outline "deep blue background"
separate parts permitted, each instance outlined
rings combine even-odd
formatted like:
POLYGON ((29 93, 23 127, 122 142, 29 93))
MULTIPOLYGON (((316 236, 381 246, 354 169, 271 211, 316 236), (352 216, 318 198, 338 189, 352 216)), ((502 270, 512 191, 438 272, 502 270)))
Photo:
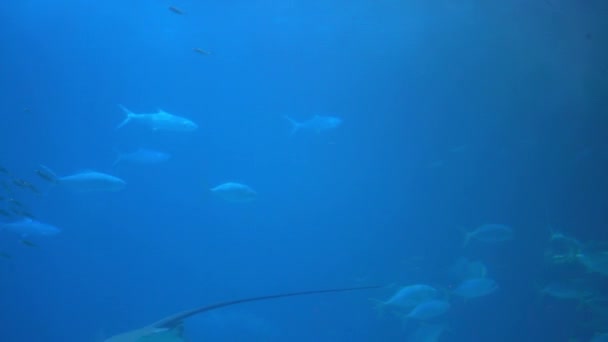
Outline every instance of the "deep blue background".
MULTIPOLYGON (((1 233, 0 249, 13 257, 0 262, 0 341, 90 341, 148 323, 174 312, 219 300, 294 290, 367 284, 404 284, 422 282, 450 288, 445 273, 459 255, 484 260, 501 288, 495 295, 465 303, 457 301, 443 321, 450 326, 445 341, 566 341, 571 337, 588 337, 594 332, 579 325, 584 317, 571 305, 539 299, 536 288, 547 272, 542 255, 552 226, 585 241, 607 239, 608 90, 608 5, 603 1, 515 0, 490 4, 485 1, 207 1, 28 1, 10 1, 0 7, 0 164, 45 189, 45 196, 18 193, 40 219, 64 228, 61 235, 38 242, 39 248, 24 248, 13 235, 1 233), (63 175, 89 168, 113 173, 129 182, 121 193, 75 194, 48 187, 33 174, 40 163, 63 175), (152 133, 133 125, 114 130, 124 117, 117 103, 137 112, 151 112, 158 108, 195 120, 201 127, 195 134, 152 133), (488 222, 508 223, 516 230, 516 240, 498 248, 478 245, 462 249, 462 232, 488 222), (327 134, 290 136, 285 114, 301 120, 318 113, 341 116, 345 125, 327 134), (156 148, 173 154, 172 160, 164 165, 111 167, 117 152, 141 147, 156 148), (244 182, 258 191, 258 201, 241 206, 223 202, 209 194, 209 187, 231 180, 244 182), (185 16, 168 11, 171 4, 185 10, 185 16), (213 52, 205 57, 192 50, 197 47, 213 52)), ((377 316, 370 298, 385 299, 392 290, 321 296, 244 305, 189 320, 188 331, 193 340, 326 341, 402 341, 410 329, 393 316, 377 316)))

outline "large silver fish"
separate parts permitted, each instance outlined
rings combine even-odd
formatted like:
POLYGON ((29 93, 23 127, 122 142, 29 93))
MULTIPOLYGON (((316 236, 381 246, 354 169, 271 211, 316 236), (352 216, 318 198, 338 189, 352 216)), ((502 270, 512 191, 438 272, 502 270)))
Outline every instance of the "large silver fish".
POLYGON ((50 236, 55 235, 60 233, 62 231, 60 229, 52 225, 37 221, 30 218, 23 218, 16 221, 5 223, 0 223, 0 230, 6 230, 17 234, 22 237, 37 236, 50 236))
POLYGON ((308 295, 326 293, 350 291, 379 288, 379 286, 369 286, 365 287, 345 288, 338 289, 320 290, 296 292, 248 298, 222 302, 197 308, 179 313, 165 318, 145 327, 117 335, 105 340, 104 342, 187 342, 184 333, 183 321, 188 318, 198 314, 233 305, 249 302, 260 301, 287 297, 308 295))
POLYGON ((153 130, 173 131, 178 132, 186 132, 195 131, 198 127, 198 125, 189 119, 171 114, 161 109, 154 113, 147 113, 137 114, 132 112, 124 106, 119 105, 127 117, 117 126, 117 129, 124 126, 130 122, 134 122, 153 130))
POLYGON ((44 179, 76 192, 114 192, 122 190, 126 185, 125 181, 115 176, 95 171, 89 170, 66 176, 60 177, 57 175, 47 167, 41 166, 37 171, 40 176, 44 179))

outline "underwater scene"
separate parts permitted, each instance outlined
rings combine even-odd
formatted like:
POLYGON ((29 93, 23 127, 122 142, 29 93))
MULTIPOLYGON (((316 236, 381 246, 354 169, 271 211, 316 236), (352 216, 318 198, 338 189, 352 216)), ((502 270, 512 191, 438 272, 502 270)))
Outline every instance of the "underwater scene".
POLYGON ((5 0, 0 9, 0 342, 395 341, 417 342, 520 341, 608 342, 608 2, 604 0, 361 0, 207 1, 185 0, 5 0))

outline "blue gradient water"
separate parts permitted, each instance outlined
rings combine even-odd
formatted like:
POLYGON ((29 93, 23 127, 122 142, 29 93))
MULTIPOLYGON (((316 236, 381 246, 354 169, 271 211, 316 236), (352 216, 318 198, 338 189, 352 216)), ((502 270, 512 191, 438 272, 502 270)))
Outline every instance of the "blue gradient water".
MULTIPOLYGON (((448 276, 451 265, 461 256, 483 261, 500 289, 490 295, 465 301, 452 297, 450 312, 433 322, 448 326, 440 341, 586 341, 603 327, 588 327, 592 314, 575 303, 540 297, 538 288, 559 274, 570 278, 569 270, 548 266, 544 256, 552 229, 586 242, 608 240, 607 170, 608 50, 607 4, 599 0, 506 1, 492 4, 482 1, 279 1, 58 1, 30 0, 8 2, 0 7, 0 164, 11 173, 0 177, 9 184, 13 196, 38 219, 62 228, 61 235, 33 240, 35 247, 26 245, 13 233, 0 234, 0 301, 0 342, 99 342, 114 334, 139 327, 176 312, 216 301, 289 291, 373 284, 394 284, 386 289, 255 303, 219 310, 187 320, 187 335, 194 341, 405 341, 419 324, 375 311, 375 300, 386 300, 401 284, 428 283, 447 293, 457 285, 448 276), (111 173, 127 181, 127 188, 117 193, 73 193, 40 179, 34 172, 42 163, 61 176, 88 169, 111 173), (196 132, 153 132, 133 124, 114 129, 124 118, 119 103, 137 113, 162 110, 194 120, 200 127, 196 132), (513 242, 463 245, 465 232, 487 223, 507 224, 515 230, 513 242), (293 135, 285 115, 303 121, 317 114, 341 117, 344 123, 331 131, 293 135), (259 194, 251 203, 228 203, 210 194, 209 189, 228 180, 248 184, 259 194), (168 162, 151 165, 112 165, 119 151, 133 151, 142 147, 172 154, 168 162), (40 189, 40 195, 11 184, 10 177, 24 178, 40 189), (168 10, 178 6, 183 16, 168 10)), ((604 276, 593 280, 606 286, 604 276)))

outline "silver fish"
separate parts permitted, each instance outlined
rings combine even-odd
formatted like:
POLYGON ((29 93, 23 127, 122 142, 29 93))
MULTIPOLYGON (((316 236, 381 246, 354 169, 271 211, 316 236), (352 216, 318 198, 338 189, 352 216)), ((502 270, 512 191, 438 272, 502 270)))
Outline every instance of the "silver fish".
POLYGON ((117 177, 108 174, 95 171, 84 171, 71 175, 60 177, 55 174, 47 167, 41 166, 44 169, 44 173, 50 175, 54 181, 52 182, 76 192, 114 192, 122 190, 126 185, 125 181, 117 177))
POLYGON ((31 236, 49 236, 56 235, 62 231, 57 227, 28 218, 24 218, 19 220, 7 223, 0 224, 0 230, 5 230, 10 231, 19 235, 22 237, 31 236))
POLYGON ((257 197, 257 193, 250 187, 244 184, 233 182, 226 182, 228 183, 221 184, 209 190, 223 199, 230 202, 248 202, 253 201, 257 197))
POLYGON ((117 130, 130 122, 134 122, 153 130, 158 131, 190 132, 197 130, 198 125, 192 121, 188 119, 168 113, 161 109, 160 109, 155 113, 147 113, 137 114, 132 112, 124 106, 119 105, 122 110, 126 114, 126 118, 117 126, 117 130))
POLYGON ((416 284, 412 285, 406 286, 400 289, 392 296, 387 300, 380 304, 384 306, 391 306, 397 308, 410 309, 424 302, 435 298, 439 295, 439 291, 429 285, 421 284, 416 284))
POLYGON ((406 317, 411 319, 422 320, 427 320, 444 314, 450 309, 451 305, 446 301, 433 299, 435 300, 430 300, 417 305, 418 306, 414 307, 406 317))

